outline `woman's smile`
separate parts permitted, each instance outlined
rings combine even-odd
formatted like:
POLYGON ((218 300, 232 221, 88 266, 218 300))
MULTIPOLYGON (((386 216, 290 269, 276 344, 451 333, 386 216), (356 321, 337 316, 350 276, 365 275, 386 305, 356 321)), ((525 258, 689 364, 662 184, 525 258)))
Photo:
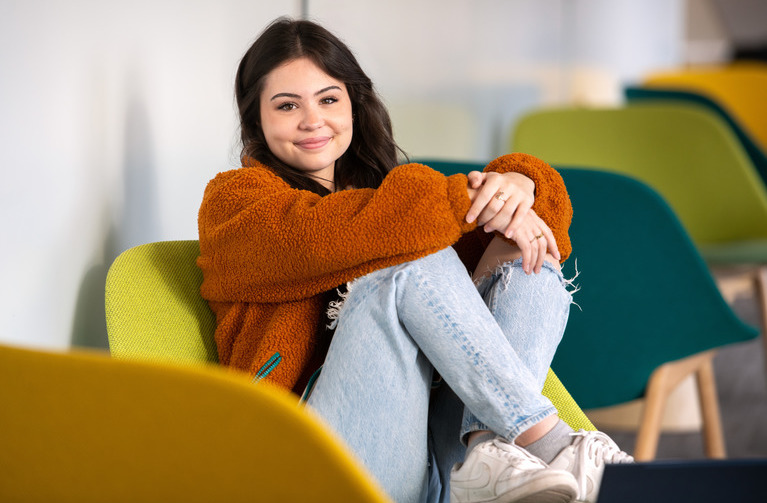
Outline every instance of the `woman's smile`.
POLYGON ((324 136, 315 137, 309 138, 296 142, 295 145, 302 149, 311 150, 315 150, 320 149, 325 146, 332 141, 333 137, 324 136))

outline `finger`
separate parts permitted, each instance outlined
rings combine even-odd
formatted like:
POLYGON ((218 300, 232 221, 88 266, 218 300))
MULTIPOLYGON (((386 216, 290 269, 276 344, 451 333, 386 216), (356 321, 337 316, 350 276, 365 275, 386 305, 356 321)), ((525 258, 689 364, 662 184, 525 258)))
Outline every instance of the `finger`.
POLYGON ((548 226, 544 226, 542 229, 544 236, 546 243, 547 250, 555 259, 559 261, 561 260, 561 256, 559 252, 557 243, 552 231, 548 226))
POLYGON ((520 230, 527 220, 537 216, 535 214, 523 199, 517 206, 514 213, 509 220, 505 228, 501 229, 505 237, 512 239, 514 234, 515 234, 520 230))
POLYGON ((531 232, 519 232, 519 238, 516 242, 522 254, 522 266, 523 270, 526 274, 530 274, 533 255, 533 240, 531 237, 531 232))
POLYGON ((482 184, 485 180, 484 174, 479 171, 470 171, 467 176, 469 180, 469 186, 473 189, 478 189, 482 184))
POLYGON ((536 274, 541 272, 542 266, 547 253, 547 242, 544 238, 545 236, 543 232, 539 232, 534 239, 535 239, 534 243, 537 244, 537 255, 535 263, 534 270, 536 274))
POLYGON ((512 234, 522 223, 528 215, 532 207, 533 202, 534 201, 528 198, 524 198, 520 200, 513 216, 505 232, 512 234))
POLYGON ((483 213, 483 219, 477 221, 478 225, 482 225, 503 208, 505 195, 499 192, 496 184, 486 182, 479 188, 477 193, 467 214, 467 221, 471 222, 478 218, 483 213))
POLYGON ((517 210, 518 204, 515 199, 510 199, 505 201, 498 201, 502 204, 498 207, 497 203, 491 202, 483 211, 478 218, 478 222, 482 222, 487 232, 505 229, 509 224, 513 216, 517 210), (497 206, 499 211, 494 211, 497 206))

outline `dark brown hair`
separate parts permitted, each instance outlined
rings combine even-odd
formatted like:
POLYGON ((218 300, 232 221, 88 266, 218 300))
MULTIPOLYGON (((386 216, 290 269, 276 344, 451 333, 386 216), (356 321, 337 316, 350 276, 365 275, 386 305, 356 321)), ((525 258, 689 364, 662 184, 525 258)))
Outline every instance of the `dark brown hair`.
POLYGON ((235 84, 235 94, 240 117, 240 129, 243 157, 252 157, 268 166, 293 187, 324 195, 330 192, 303 172, 282 162, 269 150, 261 126, 260 98, 266 76, 274 69, 290 61, 303 57, 309 59, 327 74, 345 84, 352 103, 354 129, 350 146, 335 164, 335 183, 337 187, 378 187, 387 173, 397 165, 400 151, 393 138, 390 116, 370 81, 347 46, 329 31, 313 22, 280 18, 268 26, 247 51, 239 64, 235 84))

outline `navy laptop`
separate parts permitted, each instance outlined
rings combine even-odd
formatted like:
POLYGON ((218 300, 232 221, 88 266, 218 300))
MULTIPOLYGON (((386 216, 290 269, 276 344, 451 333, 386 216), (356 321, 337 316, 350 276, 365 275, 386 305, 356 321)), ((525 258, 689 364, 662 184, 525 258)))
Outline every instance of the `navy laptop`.
POLYGON ((710 502, 755 503, 767 503, 767 459, 739 460, 662 461, 631 464, 606 465, 597 503, 679 503, 683 502, 706 503, 710 502))

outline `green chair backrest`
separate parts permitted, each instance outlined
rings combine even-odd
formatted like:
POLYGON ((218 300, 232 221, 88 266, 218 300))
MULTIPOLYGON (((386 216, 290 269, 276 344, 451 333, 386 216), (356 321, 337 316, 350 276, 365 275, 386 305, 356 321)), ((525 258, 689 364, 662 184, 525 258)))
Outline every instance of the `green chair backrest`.
POLYGON ((690 91, 673 89, 634 87, 626 87, 624 93, 629 103, 644 103, 656 101, 661 103, 678 102, 695 104, 712 111, 727 123, 740 141, 755 168, 767 187, 767 155, 742 126, 738 119, 730 114, 714 100, 705 95, 690 91))
POLYGON ((764 152, 767 148, 767 93, 767 62, 751 61, 741 61, 722 65, 708 65, 688 67, 652 73, 643 79, 642 86, 692 91, 707 96, 716 101, 738 120, 764 152))
POLYGON ((672 104, 638 104, 622 108, 606 109, 584 109, 568 108, 536 111, 522 118, 513 134, 511 149, 535 155, 550 163, 560 165, 594 167, 635 176, 657 190, 670 204, 695 242, 700 245, 767 239, 767 190, 732 131, 714 114, 694 105, 672 104))
POLYGON ((79 352, 51 353, 0 346, 0 502, 143 502, 326 501, 385 502, 389 501, 349 452, 315 415, 298 405, 295 396, 264 383, 253 385, 247 377, 218 368, 114 359, 105 354, 79 352))
POLYGON ((114 357, 132 357, 190 363, 217 363, 218 359, 214 336, 216 318, 198 291, 202 282, 202 273, 195 263, 200 252, 197 240, 148 243, 132 248, 119 255, 110 268, 107 277, 105 294, 107 327, 110 350, 114 357))
POLYGON ((642 396, 651 373, 662 364, 727 344, 749 340, 758 336, 758 330, 743 323, 732 311, 721 295, 705 263, 673 212, 657 193, 637 179, 599 170, 559 168, 575 209, 570 232, 574 252, 562 270, 566 278, 574 278, 578 288, 564 337, 551 366, 567 385, 575 400, 584 408, 600 407, 622 403, 642 396))

